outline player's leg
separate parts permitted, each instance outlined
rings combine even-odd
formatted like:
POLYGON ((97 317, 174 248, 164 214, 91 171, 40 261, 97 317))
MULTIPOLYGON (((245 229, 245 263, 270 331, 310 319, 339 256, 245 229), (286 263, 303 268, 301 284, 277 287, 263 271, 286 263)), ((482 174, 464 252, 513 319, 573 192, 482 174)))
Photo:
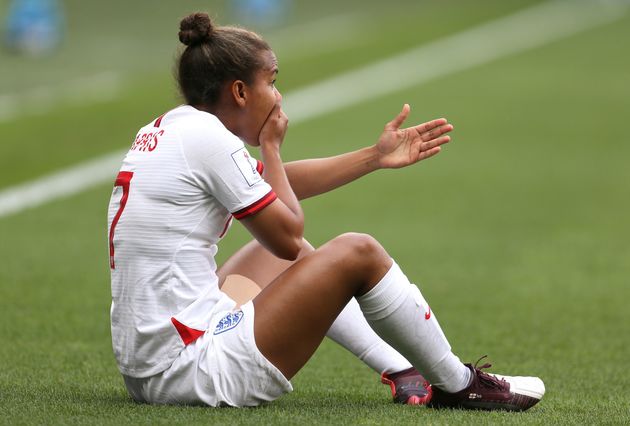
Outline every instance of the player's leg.
MULTIPOLYGON (((428 382, 407 360, 378 336, 371 328, 364 317, 356 300, 352 298, 330 327, 326 335, 352 353, 374 370, 381 375, 381 382, 389 385, 395 402, 417 405, 426 404, 431 396, 431 390, 428 382)), ((226 276, 230 276, 221 289, 238 301, 251 294, 251 285, 245 282, 241 287, 241 282, 247 279, 251 280, 264 288, 275 278, 294 263, 277 257, 253 240, 240 249, 223 264, 219 270, 220 282, 224 282, 226 276), (243 279, 234 278, 237 276, 247 277, 243 279)), ((306 239, 298 260, 315 250, 306 239)))
POLYGON ((292 377, 312 355, 337 315, 352 297, 356 296, 363 312, 373 328, 402 354, 442 392, 435 405, 474 408, 527 409, 539 400, 544 392, 544 386, 538 378, 517 378, 505 377, 501 380, 470 366, 464 366, 451 351, 448 343, 417 287, 409 283, 407 278, 379 244, 372 238, 364 235, 348 234, 335 239, 287 269, 254 299, 256 314, 254 327, 257 344, 262 353, 288 377, 292 377))
MULTIPOLYGON (((219 277, 220 286, 222 286, 226 276, 235 274, 243 276, 253 281, 261 288, 265 287, 282 272, 296 262, 276 257, 267 250, 256 240, 252 240, 241 248, 219 267, 217 273, 219 277)), ((314 248, 304 239, 304 246, 299 255, 298 260, 302 258, 306 255, 313 252, 314 248)))
MULTIPOLYGON (((328 331, 327 336, 350 351, 379 374, 385 373, 389 375, 409 369, 411 365, 408 361, 386 343, 370 328, 361 311, 356 301, 353 298, 339 315, 328 331)), ((221 284, 226 276, 234 274, 240 275, 250 279, 263 288, 295 262, 279 259, 254 240, 247 244, 233 255, 220 267, 218 272, 221 284)), ((304 240, 304 247, 301 252, 298 260, 313 252, 314 248, 308 241, 304 240)), ((235 290, 229 290, 229 294, 235 290)))
POLYGON ((317 250, 299 260, 272 281, 253 301, 256 310, 255 329, 256 342, 262 353, 288 377, 292 377, 311 356, 340 312, 355 294, 367 292, 372 284, 378 281, 389 269, 391 261, 384 250, 374 244, 366 237, 350 235, 345 235, 329 242, 317 250))
POLYGON ((391 309, 391 303, 407 302, 402 315, 387 311, 371 323, 381 328, 384 317, 392 324, 391 316, 398 321, 391 333, 375 329, 385 340, 392 339, 409 354, 414 356, 419 366, 431 374, 430 381, 450 391, 461 390, 470 380, 469 372, 450 351, 450 347, 434 317, 429 320, 424 319, 426 306, 419 306, 417 287, 411 285, 383 248, 372 237, 356 234, 346 234, 333 240, 287 269, 254 299, 257 314, 255 325, 256 339, 262 350, 280 370, 292 376, 311 355, 338 314, 352 297, 356 296, 368 321, 383 300, 386 309, 391 309), (375 285, 385 291, 386 297, 369 297, 373 292, 366 295, 375 285), (293 346, 286 348, 286 342, 295 342, 293 346), (395 300, 386 299, 391 292, 395 300), (410 341, 423 341, 420 346, 410 341))

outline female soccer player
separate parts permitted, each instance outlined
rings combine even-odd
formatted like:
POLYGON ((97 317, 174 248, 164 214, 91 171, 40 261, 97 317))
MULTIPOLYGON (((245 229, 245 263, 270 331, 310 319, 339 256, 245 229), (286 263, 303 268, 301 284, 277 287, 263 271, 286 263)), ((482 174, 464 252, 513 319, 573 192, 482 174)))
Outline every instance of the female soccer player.
POLYGON ((135 400, 160 404, 205 404, 211 406, 253 406, 275 399, 292 389, 289 379, 306 363, 327 333, 360 352, 366 340, 388 349, 387 360, 372 360, 372 368, 385 370, 387 381, 398 373, 420 372, 430 381, 429 406, 516 410, 527 410, 542 398, 545 387, 539 378, 492 375, 458 361, 425 300, 379 243, 366 234, 343 234, 314 251, 303 238, 304 218, 298 200, 336 188, 378 168, 406 166, 437 154, 452 127, 443 119, 404 129, 399 129, 409 112, 408 105, 387 125, 376 146, 337 157, 283 164, 280 152, 288 121, 281 107, 281 97, 274 85, 278 69, 276 58, 267 43, 255 33, 239 28, 214 26, 206 14, 197 13, 181 20, 179 38, 187 46, 178 62, 178 82, 186 104, 173 109, 140 129, 118 173, 109 208, 109 239, 112 286, 112 337, 115 356, 129 393, 135 400), (213 256, 233 217, 241 221, 255 239, 218 270, 213 256), (252 300, 237 308, 235 301, 219 290, 219 284, 231 272, 249 276, 266 287, 252 300), (252 160, 243 142, 259 148, 263 163, 252 160), (354 347, 347 329, 356 325, 362 330, 354 347), (375 367, 382 362, 395 362, 398 366, 375 367))

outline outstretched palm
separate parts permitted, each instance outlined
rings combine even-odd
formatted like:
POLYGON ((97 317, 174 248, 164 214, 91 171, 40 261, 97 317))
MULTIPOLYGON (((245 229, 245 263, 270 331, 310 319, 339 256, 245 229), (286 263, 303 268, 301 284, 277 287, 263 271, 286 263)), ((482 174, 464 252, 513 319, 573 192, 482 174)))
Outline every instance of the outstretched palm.
POLYGON ((440 152, 440 146, 450 141, 450 137, 445 134, 454 129, 446 120, 442 118, 404 129, 399 128, 408 116, 410 111, 409 105, 405 104, 400 114, 387 124, 376 145, 379 156, 378 160, 380 168, 401 168, 430 157, 440 152))

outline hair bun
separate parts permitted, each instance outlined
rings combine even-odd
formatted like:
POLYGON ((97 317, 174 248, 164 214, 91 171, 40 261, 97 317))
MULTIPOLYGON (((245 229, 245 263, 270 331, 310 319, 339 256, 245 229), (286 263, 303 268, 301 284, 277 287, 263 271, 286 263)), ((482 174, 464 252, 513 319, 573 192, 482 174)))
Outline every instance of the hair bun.
POLYGON ((192 46, 208 42, 211 38, 214 29, 209 16, 205 13, 194 13, 182 19, 180 23, 179 41, 188 46, 192 46))

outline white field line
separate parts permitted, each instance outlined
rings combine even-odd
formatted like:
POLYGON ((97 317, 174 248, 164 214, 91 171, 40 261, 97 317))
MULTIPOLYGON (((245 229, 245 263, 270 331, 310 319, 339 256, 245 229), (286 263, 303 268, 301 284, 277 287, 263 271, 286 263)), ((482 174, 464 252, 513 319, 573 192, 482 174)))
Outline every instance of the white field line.
POLYGON ((82 105, 97 102, 104 102, 117 97, 122 89, 121 78, 117 73, 109 71, 97 74, 89 77, 81 78, 71 82, 55 86, 46 86, 32 89, 19 94, 8 94, 0 95, 0 122, 9 121, 26 115, 41 114, 51 111, 60 105, 82 105))
POLYGON ((292 123, 308 120, 391 93, 411 87, 505 57, 538 47, 621 18, 628 11, 628 1, 557 0, 543 3, 430 43, 360 69, 351 71, 291 93, 284 98, 283 105, 292 123))
POLYGON ((121 151, 103 156, 97 158, 43 177, 39 179, 12 187, 0 192, 0 218, 12 214, 18 213, 26 209, 39 206, 47 202, 75 194, 103 183, 109 180, 113 181, 116 171, 120 165, 125 152, 121 151))
MULTIPOLYGON (((428 44, 354 71, 348 72, 289 94, 284 97, 284 105, 293 125, 390 93, 414 86, 507 56, 538 47, 591 28, 606 24, 624 16, 629 7, 627 2, 614 1, 556 0, 538 5, 428 44)), ((112 179, 119 167, 124 152, 116 152, 35 180, 0 191, 0 218, 63 197, 72 195, 112 179)))

